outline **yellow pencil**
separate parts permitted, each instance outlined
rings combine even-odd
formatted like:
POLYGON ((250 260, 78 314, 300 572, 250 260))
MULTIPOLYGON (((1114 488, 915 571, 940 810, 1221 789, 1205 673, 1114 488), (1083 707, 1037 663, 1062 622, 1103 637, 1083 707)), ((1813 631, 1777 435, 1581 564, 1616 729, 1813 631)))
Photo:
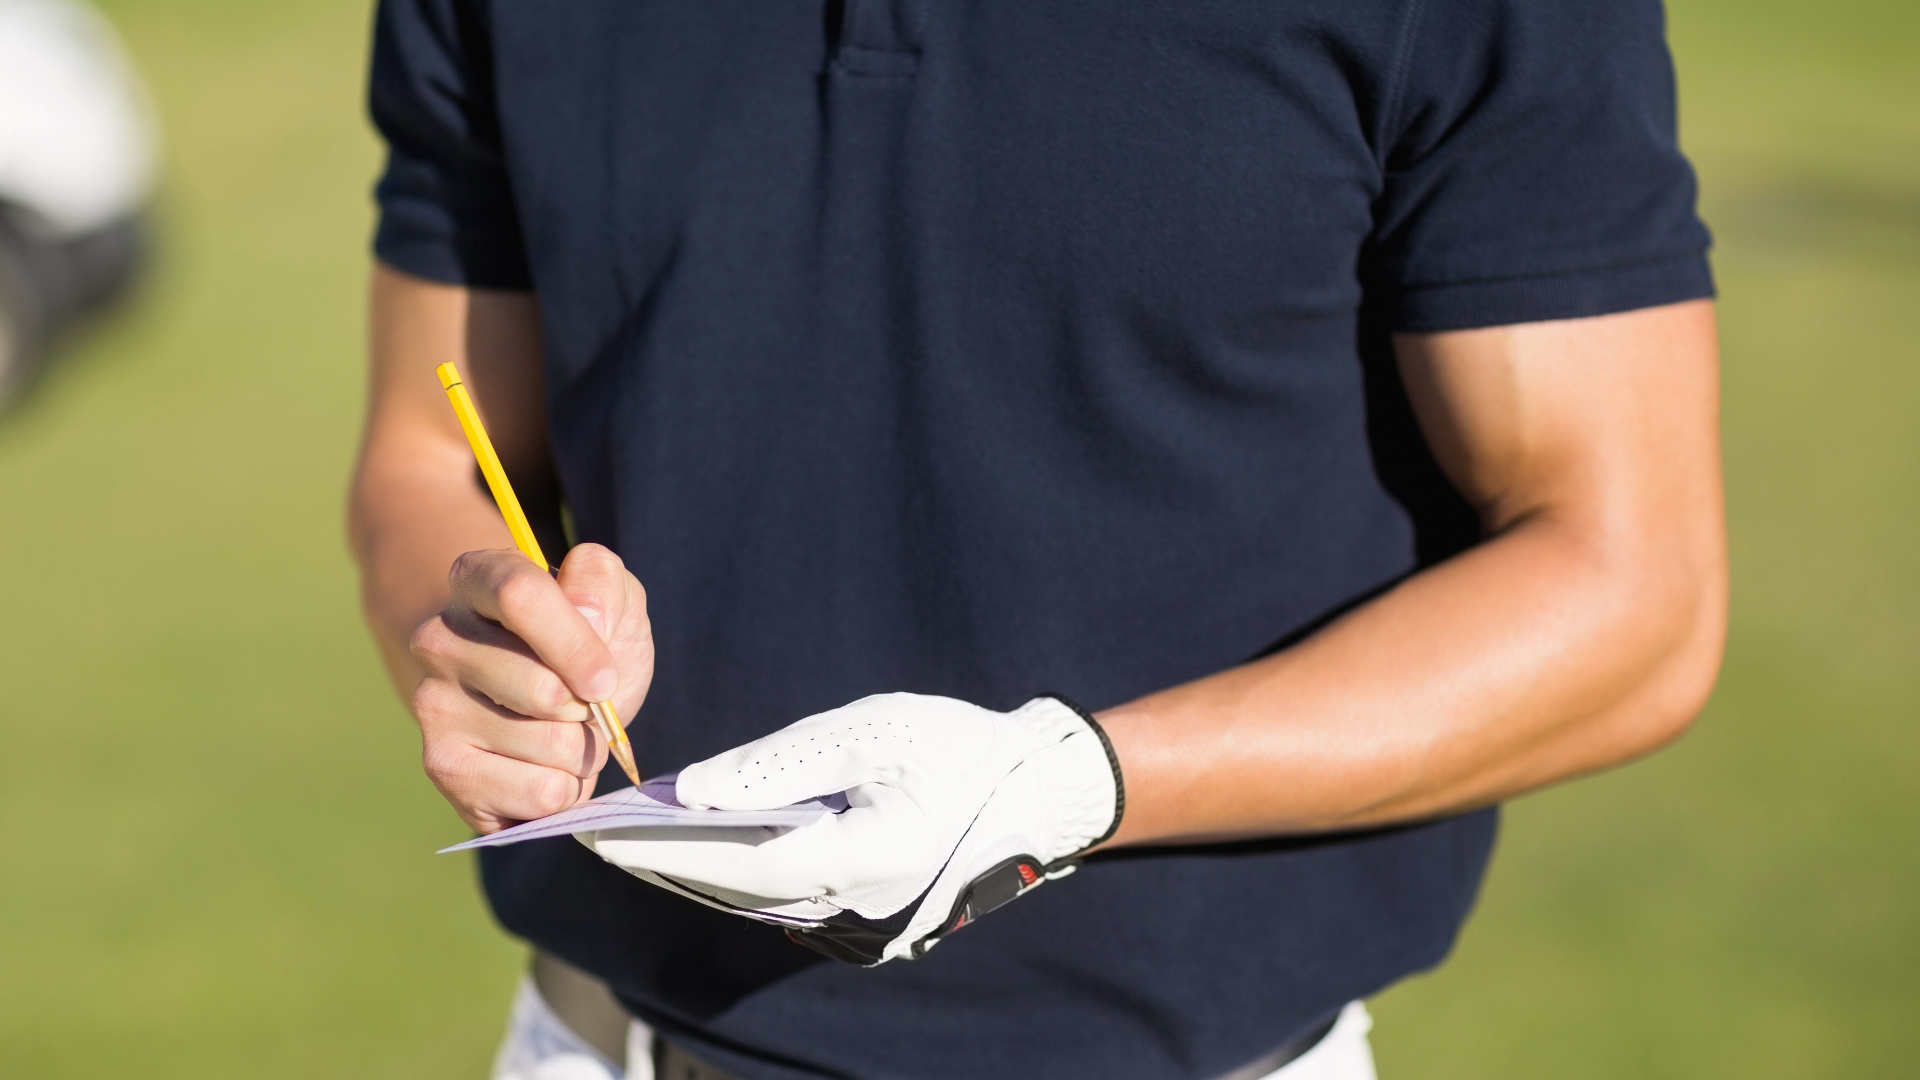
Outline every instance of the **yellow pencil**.
MULTIPOLYGON (((552 570, 512 489, 459 372, 453 363, 439 365, 436 371, 469 442, 484 477, 519 551, 544 571, 552 570)), ((637 788, 641 781, 629 740, 611 701, 589 703, 590 711, 607 742, 610 753, 637 788)))

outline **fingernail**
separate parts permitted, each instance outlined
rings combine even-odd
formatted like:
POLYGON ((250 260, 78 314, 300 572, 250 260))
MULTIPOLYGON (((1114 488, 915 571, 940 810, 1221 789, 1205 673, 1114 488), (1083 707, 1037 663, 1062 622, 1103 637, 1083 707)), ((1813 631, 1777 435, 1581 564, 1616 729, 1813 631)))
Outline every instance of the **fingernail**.
POLYGON ((605 636, 605 620, 603 615, 598 609, 585 606, 575 606, 577 610, 589 624, 598 635, 605 636))
POLYGON ((597 702, 611 699, 618 686, 618 674, 613 669, 607 668, 600 671, 588 679, 586 688, 588 700, 597 702))

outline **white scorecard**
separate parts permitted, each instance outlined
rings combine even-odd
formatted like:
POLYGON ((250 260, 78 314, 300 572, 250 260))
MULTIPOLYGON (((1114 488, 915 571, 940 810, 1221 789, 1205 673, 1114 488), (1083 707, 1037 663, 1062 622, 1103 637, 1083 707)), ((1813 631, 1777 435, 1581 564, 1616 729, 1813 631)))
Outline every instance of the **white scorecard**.
POLYGON ((692 810, 681 805, 675 796, 675 774, 652 778, 639 788, 623 788, 561 812, 440 850, 439 854, 578 833, 638 827, 799 827, 846 808, 845 796, 838 794, 765 811, 692 810))

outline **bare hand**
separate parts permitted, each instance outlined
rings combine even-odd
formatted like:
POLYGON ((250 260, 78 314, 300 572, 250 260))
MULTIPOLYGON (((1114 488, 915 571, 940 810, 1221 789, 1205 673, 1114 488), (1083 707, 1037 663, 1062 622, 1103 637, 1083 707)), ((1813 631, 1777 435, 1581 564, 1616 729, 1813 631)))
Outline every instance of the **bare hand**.
POLYGON ((422 732, 424 767, 430 779, 469 825, 484 834, 565 809, 589 798, 608 753, 584 702, 612 699, 623 720, 632 718, 647 694, 655 655, 642 587, 615 553, 600 545, 583 544, 571 550, 554 579, 512 549, 473 551, 459 556, 449 574, 453 596, 445 610, 417 627, 409 648, 425 672, 411 703, 422 732))

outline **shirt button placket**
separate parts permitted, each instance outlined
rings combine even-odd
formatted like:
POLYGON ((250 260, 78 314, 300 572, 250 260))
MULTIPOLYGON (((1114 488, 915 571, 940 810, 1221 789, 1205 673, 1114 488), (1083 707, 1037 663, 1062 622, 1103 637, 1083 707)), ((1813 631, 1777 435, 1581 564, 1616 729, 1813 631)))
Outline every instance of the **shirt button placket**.
POLYGON ((858 77, 910 79, 917 69, 919 50, 916 36, 925 0, 838 0, 838 24, 834 29, 832 65, 836 74, 858 77))

